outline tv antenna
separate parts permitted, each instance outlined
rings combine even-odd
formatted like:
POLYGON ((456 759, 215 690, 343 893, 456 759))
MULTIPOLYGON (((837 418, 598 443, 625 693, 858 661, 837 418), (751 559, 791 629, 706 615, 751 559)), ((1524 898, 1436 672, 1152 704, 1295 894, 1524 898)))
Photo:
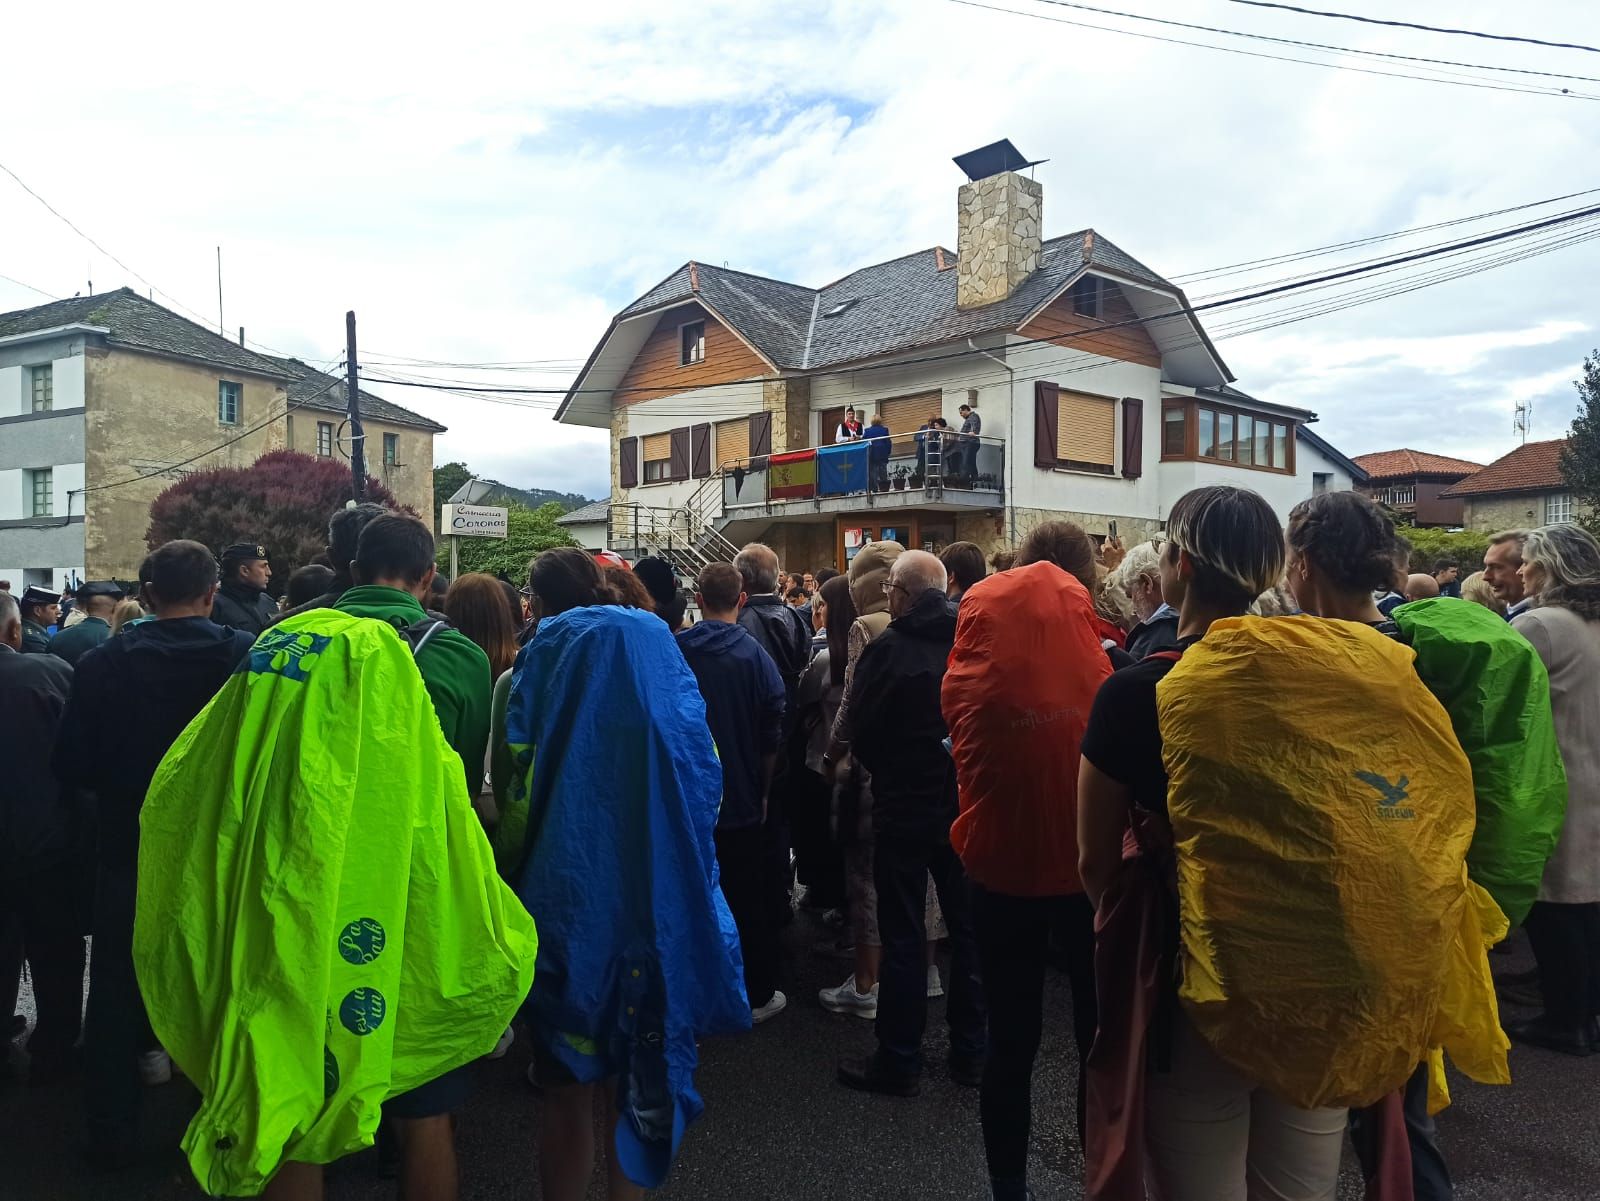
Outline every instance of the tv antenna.
POLYGON ((1521 444, 1525 444, 1531 422, 1532 407, 1533 403, 1531 399, 1517 402, 1515 407, 1514 424, 1514 432, 1518 437, 1521 444))

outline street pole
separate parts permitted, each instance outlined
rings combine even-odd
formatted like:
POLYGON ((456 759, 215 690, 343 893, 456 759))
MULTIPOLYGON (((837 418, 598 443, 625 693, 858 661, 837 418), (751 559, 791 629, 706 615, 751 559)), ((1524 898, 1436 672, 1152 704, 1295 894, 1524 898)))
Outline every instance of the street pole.
POLYGON ((353 498, 358 503, 364 500, 365 493, 366 471, 364 449, 364 436, 360 413, 355 312, 348 310, 346 319, 347 329, 347 407, 351 438, 351 462, 353 485, 353 498))

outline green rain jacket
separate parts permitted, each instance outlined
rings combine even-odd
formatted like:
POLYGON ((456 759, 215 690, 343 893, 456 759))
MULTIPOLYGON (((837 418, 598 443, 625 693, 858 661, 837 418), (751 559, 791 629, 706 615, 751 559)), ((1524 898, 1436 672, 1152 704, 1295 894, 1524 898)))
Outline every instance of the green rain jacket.
POLYGON ((155 1033, 204 1098, 182 1142, 196 1177, 208 1194, 255 1195, 285 1160, 327 1163, 372 1142, 382 1102, 490 1051, 529 990, 537 948, 533 921, 496 874, 487 840, 471 807, 459 759, 447 743, 409 646, 388 623, 320 608, 264 631, 239 671, 181 735, 156 772, 142 812, 134 962, 155 1033))
POLYGON ((1566 776, 1555 733, 1547 671, 1531 644, 1500 617, 1482 606, 1454 598, 1433 598, 1397 607, 1391 616, 1416 654, 1416 672, 1449 713, 1457 739, 1471 764, 1477 809, 1474 836, 1466 857, 1470 877, 1490 893, 1513 927, 1520 925, 1537 896, 1544 869, 1564 823, 1567 797, 1566 776))

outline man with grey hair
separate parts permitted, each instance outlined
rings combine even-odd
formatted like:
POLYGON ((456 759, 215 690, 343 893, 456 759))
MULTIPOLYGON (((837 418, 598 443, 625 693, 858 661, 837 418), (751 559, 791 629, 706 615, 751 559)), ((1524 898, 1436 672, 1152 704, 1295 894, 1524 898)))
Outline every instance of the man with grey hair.
MULTIPOLYGON (((21 654, 23 631, 18 601, 8 592, 0 594, 0 762, 5 765, 6 785, 0 792, 0 928, 18 930, 22 953, 31 966, 38 1021, 28 1043, 30 1083, 41 1083, 68 1070, 81 1025, 84 943, 75 920, 80 906, 73 889, 78 877, 74 860, 79 834, 67 793, 54 777, 50 762, 72 685, 73 670, 64 659, 48 654, 21 654)), ((7 977, 0 980, 0 1011, 9 1019, 16 989, 18 958, 0 965, 7 977)))
POLYGON ((946 596, 947 571, 934 555, 910 550, 896 558, 885 585, 892 621, 861 653, 848 686, 853 728, 852 752, 871 775, 873 796, 874 876, 882 950, 875 1054, 841 1062, 837 1076, 847 1087, 889 1095, 912 1096, 920 1092, 921 1046, 927 1018, 924 910, 927 878, 931 873, 949 932, 952 956, 947 1012, 950 1029, 950 1078, 970 1088, 980 1084, 986 1049, 986 1020, 966 878, 948 835, 958 807, 954 763, 944 745, 948 732, 941 707, 941 688, 955 633, 956 609, 946 596))
POLYGON ((1507 607, 1505 615, 1508 622, 1529 608, 1533 598, 1527 596, 1520 571, 1523 561, 1523 552, 1529 530, 1513 529, 1493 535, 1484 558, 1484 577, 1493 592, 1507 607))

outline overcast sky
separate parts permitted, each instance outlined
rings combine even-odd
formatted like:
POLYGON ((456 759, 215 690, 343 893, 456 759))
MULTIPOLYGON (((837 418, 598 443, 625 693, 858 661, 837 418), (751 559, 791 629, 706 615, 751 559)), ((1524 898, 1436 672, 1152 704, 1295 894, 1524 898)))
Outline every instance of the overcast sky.
MULTIPOLYGON (((0 274, 55 296, 149 284, 216 322, 215 246, 222 245, 226 328, 317 363, 342 358, 344 310, 357 310, 364 353, 452 362, 516 362, 537 367, 498 379, 533 387, 565 385, 617 310, 690 257, 817 286, 860 266, 955 239, 956 154, 1006 135, 1038 159, 1047 236, 1090 226, 1168 277, 1599 187, 1600 101, 1461 88, 1266 61, 931 0, 799 5, 739 0, 632 3, 583 5, 235 6, 75 6, 70 23, 45 4, 7 13, 9 54, 0 77, 0 160, 127 266, 117 266, 0 174, 0 274)), ((1596 246, 1583 243, 1494 271, 1218 345, 1244 389, 1319 412, 1318 431, 1350 455, 1404 445, 1486 461, 1512 448, 1514 403, 1533 400, 1533 438, 1565 432, 1582 355, 1594 345, 1596 246)), ((376 390, 451 427, 434 452, 514 484, 604 494, 605 434, 553 423, 553 399, 517 405, 383 386, 376 390)), ((1254 32, 1369 49, 1600 77, 1600 55, 1379 28, 1203 0, 1104 0, 1107 6, 1254 32)), ((1600 45, 1600 5, 1583 0, 1522 4, 1411 0, 1408 19, 1600 45)), ((1014 0, 1003 7, 1270 52, 1293 51, 1014 0)), ((27 287, 0 279, 0 311, 44 301, 27 287)), ((1327 7, 1393 15, 1374 0, 1331 0, 1327 7)), ((1407 246, 1516 221, 1516 215, 1407 242, 1407 246)), ((1274 279, 1309 268, 1298 264, 1242 278, 1274 279)), ((1250 314, 1215 314, 1210 329, 1250 314)), ((1600 81, 1568 86, 1600 97, 1600 81)))

